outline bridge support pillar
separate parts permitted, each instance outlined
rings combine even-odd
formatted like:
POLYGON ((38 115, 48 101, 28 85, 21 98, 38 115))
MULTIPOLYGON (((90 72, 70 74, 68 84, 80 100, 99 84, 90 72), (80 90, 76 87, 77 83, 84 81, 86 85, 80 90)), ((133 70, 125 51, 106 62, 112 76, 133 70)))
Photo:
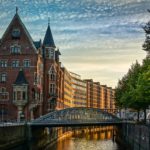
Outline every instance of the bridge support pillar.
POLYGON ((26 126, 26 137, 27 141, 31 141, 32 137, 32 128, 28 123, 26 126))

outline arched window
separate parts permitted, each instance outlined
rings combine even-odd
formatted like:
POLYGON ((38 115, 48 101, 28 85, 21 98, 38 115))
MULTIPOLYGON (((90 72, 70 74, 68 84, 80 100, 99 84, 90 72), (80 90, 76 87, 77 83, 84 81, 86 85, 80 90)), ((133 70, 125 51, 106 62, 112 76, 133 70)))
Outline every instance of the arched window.
POLYGON ((49 71, 49 78, 51 81, 55 81, 56 79, 56 72, 54 67, 52 65, 49 71))

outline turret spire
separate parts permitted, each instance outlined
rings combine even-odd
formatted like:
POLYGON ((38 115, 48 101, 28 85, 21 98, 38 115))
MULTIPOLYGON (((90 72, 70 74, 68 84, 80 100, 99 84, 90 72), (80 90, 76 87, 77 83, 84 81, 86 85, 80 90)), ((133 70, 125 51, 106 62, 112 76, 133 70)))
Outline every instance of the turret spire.
POLYGON ((16 5, 16 15, 18 12, 18 7, 16 5))
POLYGON ((50 25, 50 17, 48 17, 48 25, 50 25))
POLYGON ((50 18, 48 18, 48 25, 46 33, 44 38, 43 45, 46 46, 56 48, 53 38, 52 33, 50 27, 50 18))

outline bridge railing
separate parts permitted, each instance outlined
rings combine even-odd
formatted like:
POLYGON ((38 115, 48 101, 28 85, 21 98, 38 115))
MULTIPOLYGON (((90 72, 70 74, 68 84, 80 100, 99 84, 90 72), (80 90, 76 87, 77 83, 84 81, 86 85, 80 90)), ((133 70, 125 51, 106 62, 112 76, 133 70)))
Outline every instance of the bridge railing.
POLYGON ((82 123, 90 123, 95 122, 93 123, 100 122, 117 122, 121 120, 112 114, 100 109, 92 108, 83 108, 75 107, 73 108, 68 108, 61 110, 52 112, 41 117, 31 122, 34 123, 70 123, 72 122, 77 123, 81 122, 82 123))

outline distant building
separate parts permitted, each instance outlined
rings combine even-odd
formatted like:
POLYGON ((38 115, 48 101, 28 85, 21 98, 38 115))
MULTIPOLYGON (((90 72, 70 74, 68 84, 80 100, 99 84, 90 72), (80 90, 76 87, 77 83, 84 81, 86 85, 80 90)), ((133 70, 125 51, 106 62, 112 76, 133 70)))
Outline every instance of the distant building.
POLYGON ((62 67, 63 73, 63 82, 64 80, 63 85, 63 108, 66 108, 73 107, 73 101, 72 98, 73 100, 72 91, 73 93, 72 89, 71 76, 69 72, 68 72, 66 68, 62 67))
POLYGON ((115 95, 115 90, 114 90, 110 87, 105 86, 107 85, 100 85, 100 83, 98 82, 93 82, 93 80, 91 79, 86 79, 85 82, 86 80, 87 88, 87 94, 86 92, 87 98, 86 97, 87 101, 87 107, 97 108, 102 109, 115 109, 114 97, 115 95))
POLYGON ((101 108, 101 96, 100 87, 100 83, 98 82, 93 82, 93 80, 91 79, 86 79, 85 82, 86 80, 87 88, 87 107, 100 108, 101 108))
POLYGON ((101 85, 101 109, 107 109, 107 86, 105 85, 101 85))
POLYGON ((77 73, 70 72, 71 77, 72 91, 73 91, 72 94, 72 99, 73 107, 86 107, 87 103, 86 105, 86 97, 87 99, 86 94, 86 90, 87 90, 86 86, 86 82, 82 80, 80 75, 76 74, 77 73))

